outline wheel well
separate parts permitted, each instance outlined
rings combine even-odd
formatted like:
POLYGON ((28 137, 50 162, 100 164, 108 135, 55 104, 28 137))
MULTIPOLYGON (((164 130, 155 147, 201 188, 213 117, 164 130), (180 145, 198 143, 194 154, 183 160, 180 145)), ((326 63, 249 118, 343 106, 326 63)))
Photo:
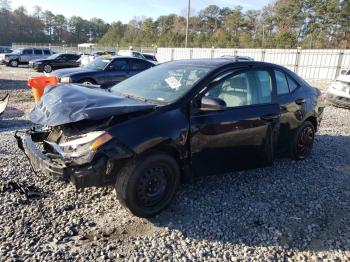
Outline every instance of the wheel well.
POLYGON ((180 152, 173 146, 169 144, 165 143, 161 143, 141 153, 143 154, 150 151, 154 151, 168 154, 174 158, 178 165, 180 169, 182 179, 184 176, 188 176, 187 172, 188 170, 188 166, 187 168, 186 162, 181 156, 181 152, 180 152))
POLYGON ((317 130, 317 128, 318 126, 316 117, 312 116, 308 117, 305 121, 308 121, 312 123, 315 129, 316 132, 317 130))

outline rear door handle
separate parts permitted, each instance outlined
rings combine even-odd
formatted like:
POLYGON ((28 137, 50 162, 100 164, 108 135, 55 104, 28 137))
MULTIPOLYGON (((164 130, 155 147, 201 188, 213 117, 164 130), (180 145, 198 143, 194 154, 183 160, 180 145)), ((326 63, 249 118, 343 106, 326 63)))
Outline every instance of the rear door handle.
POLYGON ((269 121, 274 121, 278 119, 279 119, 280 115, 270 114, 266 114, 268 115, 264 115, 260 117, 262 120, 269 121))
POLYGON ((306 103, 306 100, 304 99, 299 99, 295 100, 295 103, 298 105, 302 105, 306 103))

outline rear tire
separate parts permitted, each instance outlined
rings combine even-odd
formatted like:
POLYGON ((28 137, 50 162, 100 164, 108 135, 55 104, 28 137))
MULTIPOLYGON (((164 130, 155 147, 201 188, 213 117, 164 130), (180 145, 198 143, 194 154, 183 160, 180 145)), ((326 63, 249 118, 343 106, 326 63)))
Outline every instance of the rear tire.
POLYGON ((180 172, 178 164, 172 156, 162 153, 153 151, 137 157, 129 161, 118 174, 115 187, 118 199, 122 205, 126 207, 135 215, 141 217, 152 217, 159 213, 169 205, 175 195, 180 179, 180 172))
POLYGON ((315 136, 315 129, 314 125, 310 122, 309 121, 305 121, 297 130, 295 133, 290 149, 290 155, 292 159, 297 160, 303 160, 307 158, 310 154, 312 150, 313 145, 315 136))
POLYGON ((19 64, 17 60, 11 60, 9 63, 10 66, 13 67, 18 67, 19 64))
POLYGON ((43 71, 46 73, 51 73, 53 70, 52 66, 49 64, 48 64, 44 66, 43 71))

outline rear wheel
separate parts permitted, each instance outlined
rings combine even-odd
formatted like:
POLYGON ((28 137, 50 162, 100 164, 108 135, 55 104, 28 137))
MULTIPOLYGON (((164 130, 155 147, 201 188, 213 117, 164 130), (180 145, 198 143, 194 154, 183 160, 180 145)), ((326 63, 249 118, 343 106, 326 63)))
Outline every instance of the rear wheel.
POLYGON ((43 70, 44 70, 45 73, 51 73, 53 69, 51 65, 50 64, 46 64, 48 65, 45 65, 43 70))
POLYGON ((19 64, 17 60, 11 60, 9 63, 11 67, 18 67, 19 64))
POLYGON ((307 121, 305 121, 298 129, 295 134, 291 145, 290 152, 291 158, 295 160, 303 160, 307 158, 310 154, 312 150, 313 145, 315 136, 315 128, 311 122, 307 121))
POLYGON ((120 172, 117 177, 116 185, 115 186, 118 198, 122 205, 126 207, 135 215, 141 217, 151 217, 159 213, 169 205, 175 194, 180 180, 180 173, 178 165, 174 158, 169 155, 156 152, 151 152, 141 156, 137 157, 129 162, 120 172))

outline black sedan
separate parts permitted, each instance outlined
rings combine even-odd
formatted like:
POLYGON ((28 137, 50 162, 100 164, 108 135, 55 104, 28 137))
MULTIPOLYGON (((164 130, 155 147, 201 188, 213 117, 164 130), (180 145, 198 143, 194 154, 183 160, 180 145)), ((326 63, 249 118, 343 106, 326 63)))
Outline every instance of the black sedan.
POLYGON ((99 85, 103 88, 107 88, 147 69, 156 65, 152 62, 141 59, 131 57, 113 56, 115 57, 105 58, 99 57, 94 60, 85 66, 80 68, 68 69, 57 70, 53 72, 53 75, 56 75, 61 83, 81 83, 86 84, 99 85))
POLYGON ((35 170, 55 175, 73 182, 78 189, 91 186, 114 185, 120 202, 134 214, 143 217, 153 216, 165 208, 173 198, 181 180, 190 180, 197 175, 220 173, 242 168, 242 159, 252 163, 272 164, 277 151, 288 152, 291 159, 302 160, 309 157, 323 113, 323 98, 319 90, 310 86, 298 76, 286 68, 268 63, 249 61, 240 62, 231 58, 219 58, 168 62, 143 72, 116 85, 107 91, 92 89, 77 85, 63 85, 49 88, 30 116, 31 121, 50 128, 36 131, 32 129, 26 132, 25 136, 17 136, 18 143, 28 156, 35 170))
POLYGON ((64 53, 66 54, 55 54, 47 58, 41 59, 33 60, 29 62, 29 67, 30 67, 37 71, 42 72, 50 73, 54 70, 64 68, 80 67, 80 63, 78 61, 80 57, 80 55, 74 54, 68 54, 64 53))

